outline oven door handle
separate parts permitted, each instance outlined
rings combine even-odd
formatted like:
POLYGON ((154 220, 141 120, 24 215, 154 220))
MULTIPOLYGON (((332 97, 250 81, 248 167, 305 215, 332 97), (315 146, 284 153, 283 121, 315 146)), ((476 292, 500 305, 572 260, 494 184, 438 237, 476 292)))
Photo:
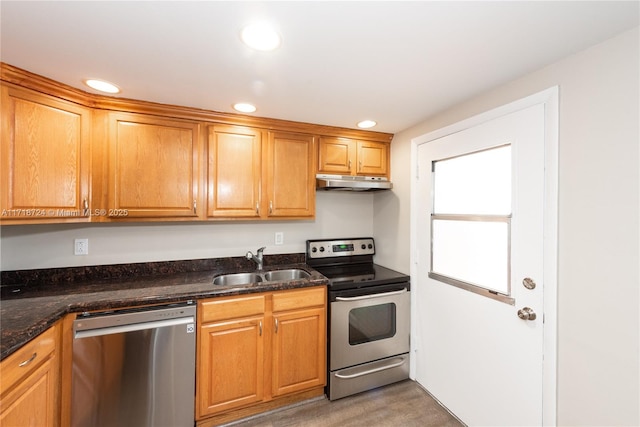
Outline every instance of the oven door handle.
POLYGON ((359 377, 373 373, 398 367, 404 364, 406 360, 405 358, 401 358, 400 361, 392 364, 360 372, 353 374, 346 375, 335 373, 335 377, 342 379, 351 379, 359 377))
POLYGON ((403 288, 402 290, 385 293, 375 294, 371 294, 362 296, 354 297, 336 297, 336 301, 355 301, 371 299, 384 297, 403 294, 403 293, 407 292, 407 288, 403 288))

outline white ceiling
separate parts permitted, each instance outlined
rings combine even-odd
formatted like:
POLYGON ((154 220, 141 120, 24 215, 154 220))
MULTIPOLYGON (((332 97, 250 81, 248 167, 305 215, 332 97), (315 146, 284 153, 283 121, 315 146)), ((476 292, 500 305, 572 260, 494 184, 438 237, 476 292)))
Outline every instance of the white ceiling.
POLYGON ((121 97, 228 112, 235 101, 255 102, 258 116, 352 128, 362 119, 374 119, 380 124, 372 130, 395 133, 461 101, 639 25, 639 1, 593 1, 473 2, 440 1, 404 2, 266 2, 220 1, 72 2, 52 1, 38 2, 1 0, 1 39, 0 59, 4 62, 87 91, 81 82, 88 77, 103 78, 122 87, 121 97), (238 35, 243 25, 258 19, 271 20, 284 39, 281 47, 273 52, 253 51, 241 43, 238 35))

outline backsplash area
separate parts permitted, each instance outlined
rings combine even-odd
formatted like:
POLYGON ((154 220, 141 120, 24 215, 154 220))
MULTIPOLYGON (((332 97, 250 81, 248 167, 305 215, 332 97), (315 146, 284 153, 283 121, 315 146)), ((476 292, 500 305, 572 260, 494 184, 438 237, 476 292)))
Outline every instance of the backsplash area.
POLYGON ((2 226, 0 240, 1 271, 120 264, 243 256, 249 250, 254 251, 265 245, 265 255, 293 253, 304 253, 306 239, 327 238, 338 236, 369 236, 373 234, 373 193, 318 192, 316 202, 316 219, 307 221, 229 222, 138 223, 70 224, 53 224, 2 226), (88 239, 89 255, 74 255, 74 239, 88 239), (282 245, 275 245, 275 235, 278 231, 283 233, 284 241, 282 245))

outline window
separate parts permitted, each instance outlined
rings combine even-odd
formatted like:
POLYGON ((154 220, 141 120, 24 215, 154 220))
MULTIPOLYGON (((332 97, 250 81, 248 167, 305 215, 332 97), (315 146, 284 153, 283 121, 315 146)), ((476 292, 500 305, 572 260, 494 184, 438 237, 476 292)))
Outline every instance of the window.
POLYGON ((512 191, 511 144, 450 158, 434 161, 432 165, 433 182, 431 224, 431 266, 429 276, 434 279, 506 302, 513 303, 510 290, 510 246, 512 191))

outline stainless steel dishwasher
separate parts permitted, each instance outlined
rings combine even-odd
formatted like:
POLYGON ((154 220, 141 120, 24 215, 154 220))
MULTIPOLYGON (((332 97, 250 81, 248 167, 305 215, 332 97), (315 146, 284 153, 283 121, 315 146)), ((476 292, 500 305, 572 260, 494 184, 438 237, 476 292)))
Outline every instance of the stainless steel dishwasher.
POLYGON ((153 308, 120 310, 79 315, 74 324, 71 426, 76 427, 154 427, 158 426, 177 427, 194 426, 196 305, 182 304, 153 308))

